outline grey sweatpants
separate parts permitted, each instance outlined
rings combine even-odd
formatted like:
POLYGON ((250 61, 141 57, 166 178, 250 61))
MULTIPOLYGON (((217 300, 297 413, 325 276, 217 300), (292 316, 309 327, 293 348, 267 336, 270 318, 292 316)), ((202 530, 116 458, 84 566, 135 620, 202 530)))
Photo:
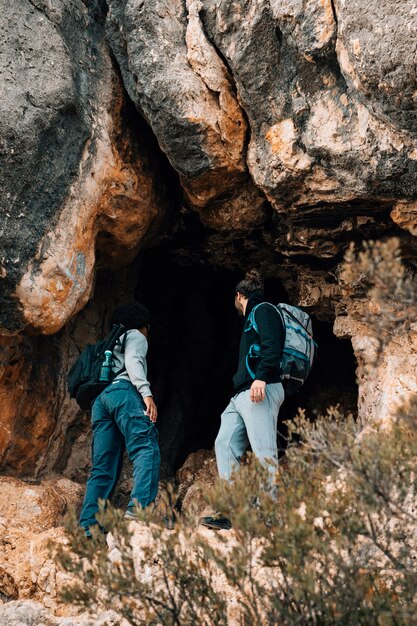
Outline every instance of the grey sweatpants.
POLYGON ((254 454, 271 471, 271 483, 273 483, 278 456, 277 451, 277 423, 279 411, 284 399, 284 390, 281 383, 266 384, 266 397, 262 402, 256 403, 250 400, 250 389, 234 395, 221 417, 221 426, 215 444, 216 460, 220 477, 229 480, 233 470, 239 463, 242 456, 250 444, 254 454), (269 459, 274 463, 268 463, 269 459))

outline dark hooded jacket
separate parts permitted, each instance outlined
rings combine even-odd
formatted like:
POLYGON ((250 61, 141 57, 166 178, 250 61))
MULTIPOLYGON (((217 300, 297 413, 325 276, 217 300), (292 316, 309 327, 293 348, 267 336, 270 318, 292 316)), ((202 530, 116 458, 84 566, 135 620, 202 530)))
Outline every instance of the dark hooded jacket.
POLYGON ((246 365, 246 358, 253 343, 261 346, 261 353, 259 357, 251 358, 249 362, 250 367, 255 375, 255 379, 270 383, 280 382, 280 365, 285 337, 285 332, 279 313, 258 294, 254 294, 249 298, 245 313, 245 322, 240 343, 238 369, 233 379, 235 394, 250 388, 254 379, 250 375, 246 365), (252 327, 249 331, 250 324, 248 317, 256 305, 260 305, 256 310, 254 315, 259 334, 252 327))

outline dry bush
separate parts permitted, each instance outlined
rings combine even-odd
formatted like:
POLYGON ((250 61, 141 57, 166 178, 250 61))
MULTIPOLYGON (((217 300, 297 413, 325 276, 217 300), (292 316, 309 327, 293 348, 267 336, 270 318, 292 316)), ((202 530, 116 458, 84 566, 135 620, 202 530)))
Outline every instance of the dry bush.
POLYGON ((262 626, 306 624, 401 625, 417 623, 417 607, 415 465, 417 454, 417 405, 415 401, 388 432, 375 430, 374 435, 357 444, 358 426, 351 417, 340 415, 335 409, 312 425, 301 414, 291 427, 299 440, 288 448, 286 469, 277 472, 277 495, 270 493, 267 471, 253 459, 236 473, 231 484, 220 481, 208 496, 210 504, 232 519, 233 530, 219 541, 211 541, 196 531, 192 520, 183 519, 171 533, 152 522, 149 513, 141 513, 149 535, 138 555, 132 549, 132 537, 119 511, 109 508, 101 517, 101 521, 113 534, 117 548, 117 558, 109 556, 107 545, 99 534, 89 541, 73 525, 70 549, 62 546, 59 557, 60 564, 79 579, 65 594, 65 600, 93 609, 100 607, 112 608, 135 625, 228 624, 227 603, 233 596, 239 604, 241 623, 262 626))
POLYGON ((397 237, 381 241, 364 241, 360 250, 352 243, 346 253, 338 277, 345 299, 353 315, 361 322, 375 329, 382 340, 395 334, 408 333, 411 323, 416 322, 417 284, 413 272, 403 264, 400 241, 397 237))
MULTIPOLYGON (((413 400, 401 412, 388 430, 375 428, 365 437, 358 437, 362 428, 351 415, 342 415, 336 406, 312 424, 301 412, 291 426, 285 468, 278 468, 276 478, 277 494, 271 494, 267 472, 254 458, 236 472, 230 484, 219 481, 207 495, 208 504, 231 519, 234 529, 212 540, 197 532, 194 521, 184 516, 171 533, 152 522, 151 512, 140 512, 148 536, 137 553, 131 545, 137 545, 119 511, 109 508, 101 514, 101 523, 112 532, 117 548, 116 559, 98 532, 91 541, 84 538, 74 521, 69 525, 72 539, 69 547, 61 547, 57 558, 63 568, 74 575, 74 583, 65 593, 65 599, 94 611, 101 607, 112 608, 136 626, 161 624, 182 626, 231 624, 230 600, 234 597, 239 609, 236 623, 249 626, 341 625, 352 626, 406 626, 417 623, 416 516, 417 400, 413 400)), ((382 332, 408 332, 411 311, 417 302, 415 282, 402 265, 397 240, 366 246, 358 256, 349 250, 340 279, 350 297, 361 303, 370 298, 382 308, 359 307, 355 310, 366 324, 371 320, 382 332)))

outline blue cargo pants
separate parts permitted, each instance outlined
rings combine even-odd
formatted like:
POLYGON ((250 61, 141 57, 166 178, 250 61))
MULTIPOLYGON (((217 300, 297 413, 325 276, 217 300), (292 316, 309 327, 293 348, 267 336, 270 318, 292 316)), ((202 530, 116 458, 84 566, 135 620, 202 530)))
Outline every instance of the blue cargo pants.
POLYGON ((97 523, 95 516, 99 509, 98 499, 109 500, 120 476, 125 446, 129 457, 133 464, 133 486, 128 509, 133 510, 136 504, 144 508, 155 500, 158 488, 160 465, 160 453, 158 443, 158 432, 155 425, 145 413, 146 408, 142 398, 130 381, 118 379, 108 386, 95 400, 92 407, 92 428, 93 432, 92 451, 92 467, 88 481, 80 518, 80 525, 87 530, 97 523))

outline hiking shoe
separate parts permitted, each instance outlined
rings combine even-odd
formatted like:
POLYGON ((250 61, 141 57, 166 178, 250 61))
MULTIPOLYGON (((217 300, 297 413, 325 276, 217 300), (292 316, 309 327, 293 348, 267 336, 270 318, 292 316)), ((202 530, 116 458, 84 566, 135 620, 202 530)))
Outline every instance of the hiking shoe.
POLYGON ((165 528, 169 530, 174 530, 176 521, 175 517, 171 515, 172 516, 168 515, 162 518, 162 522, 165 528))
MULTIPOLYGON (((168 515, 161 518, 156 518, 152 521, 157 524, 163 525, 166 529, 170 530, 174 530, 175 526, 175 520, 174 516, 168 516, 168 515)), ((127 510, 124 515, 124 519, 131 521, 135 521, 139 522, 140 521, 137 515, 131 510, 127 510)))
POLYGON ((209 516, 201 518, 200 523, 204 526, 211 529, 218 530, 231 530, 232 525, 229 519, 223 516, 209 516))
MULTIPOLYGON (((87 539, 91 540, 94 538, 91 530, 94 526, 89 527, 85 527, 81 526, 82 529, 84 533, 84 537, 87 539)), ((104 537, 107 533, 107 532, 104 528, 96 524, 95 527, 97 527, 98 526, 99 530, 98 538, 104 537)))
POLYGON ((132 511, 128 509, 128 510, 125 511, 124 515, 124 519, 128 520, 132 520, 139 521, 137 515, 132 511))

